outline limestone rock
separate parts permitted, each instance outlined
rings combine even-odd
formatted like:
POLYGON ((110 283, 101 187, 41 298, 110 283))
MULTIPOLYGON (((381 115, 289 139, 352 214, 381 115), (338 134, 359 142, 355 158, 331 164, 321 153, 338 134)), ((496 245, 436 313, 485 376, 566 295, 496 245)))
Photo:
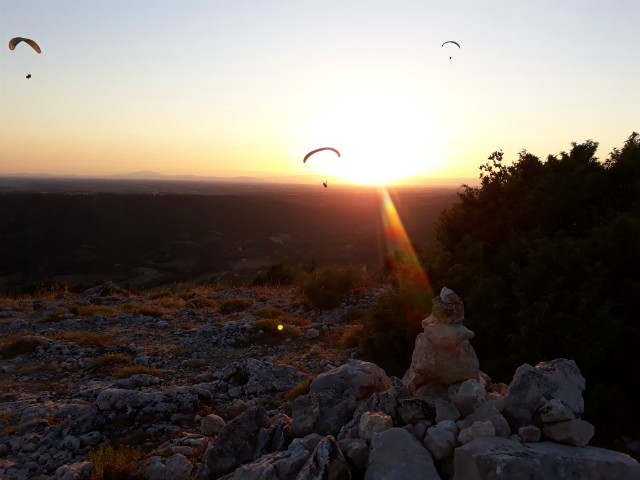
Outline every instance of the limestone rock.
POLYGON ((311 456, 303 466, 295 480, 351 480, 351 474, 347 463, 334 437, 332 436, 327 436, 320 441, 311 456))
POLYGON ((509 392, 503 413, 512 426, 516 428, 531 424, 532 418, 542 399, 559 399, 573 411, 576 417, 580 417, 584 410, 584 401, 582 396, 585 386, 585 380, 574 360, 556 359, 549 362, 541 362, 534 368, 526 363, 517 369, 509 386, 509 392))
POLYGON ((205 435, 211 436, 219 434, 222 430, 224 428, 225 422, 221 417, 215 414, 210 414, 202 418, 200 426, 200 431, 205 435))
POLYGON ((373 435, 387 430, 393 427, 393 423, 391 418, 389 415, 379 412, 366 412, 360 417, 359 432, 359 437, 369 442, 372 440, 373 435))
POLYGON ((452 402, 458 410, 463 416, 467 416, 473 412, 487 400, 487 393, 477 380, 473 379, 469 379, 461 383, 457 388, 453 386, 450 388, 451 392, 449 396, 452 402))
POLYGON ((310 386, 310 393, 316 393, 326 391, 332 391, 358 401, 369 398, 375 392, 385 391, 391 387, 391 383, 384 370, 372 363, 360 360, 352 360, 347 363, 339 367, 318 375, 312 382, 310 386))
POLYGON ((570 480, 574 479, 589 480, 615 479, 620 480, 635 480, 640 478, 640 464, 627 455, 614 451, 593 447, 574 447, 547 442, 522 444, 501 437, 483 437, 457 448, 454 453, 454 466, 456 478, 467 480, 485 480, 501 478, 507 480, 570 480))
POLYGON ((492 423, 488 420, 480 420, 475 422, 468 427, 461 430, 458 436, 458 442, 462 445, 466 444, 478 438, 483 437, 495 437, 495 428, 492 423))
POLYGON ((368 464, 363 480, 402 480, 407 479, 440 480, 440 477, 434 465, 431 455, 417 439, 403 428, 393 428, 373 436, 368 464))
POLYGON ((434 460, 439 461, 451 456, 455 447, 457 446, 457 439, 458 429, 454 422, 447 420, 428 428, 424 438, 423 443, 431 454, 434 460))
POLYGON ((543 424, 542 432, 556 442, 582 447, 588 444, 594 434, 594 426, 585 420, 577 419, 573 419, 560 422, 543 424))
POLYGON ((541 436, 541 432, 539 428, 533 425, 527 425, 529 426, 520 427, 518 430, 518 434, 523 444, 524 443, 534 443, 539 442, 541 436))
POLYGON ((248 409, 240 415, 225 425, 223 429, 213 442, 208 446, 196 475, 197 479, 215 478, 230 473, 241 464, 255 460, 260 453, 258 449, 260 431, 269 427, 267 412, 263 407, 257 406, 248 409))
POLYGON ((314 434, 308 438, 302 439, 294 439, 286 450, 272 453, 263 456, 253 462, 242 465, 236 469, 230 477, 233 480, 270 480, 291 479, 295 478, 311 454, 311 453, 321 438, 319 435, 314 434), (318 440, 314 442, 311 440, 318 440))

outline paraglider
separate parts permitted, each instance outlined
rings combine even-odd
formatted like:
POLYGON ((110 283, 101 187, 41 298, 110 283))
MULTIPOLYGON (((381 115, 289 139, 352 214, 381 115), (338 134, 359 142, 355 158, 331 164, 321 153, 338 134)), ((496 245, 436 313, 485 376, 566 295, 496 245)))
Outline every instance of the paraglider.
MULTIPOLYGON (((459 43, 455 41, 445 41, 442 45, 443 48, 445 44, 450 43, 454 44, 455 45, 459 48, 461 48, 459 43)), ((453 58, 450 55, 449 59, 453 58)))
POLYGON ((318 152, 326 150, 330 150, 336 153, 338 157, 340 157, 340 153, 337 149, 330 147, 322 147, 324 148, 319 148, 311 151, 305 155, 304 160, 303 158, 303 163, 306 163, 307 159, 314 154, 318 152))
MULTIPOLYGON (((39 45, 34 41, 30 39, 21 37, 14 37, 9 42, 9 49, 13 51, 17 45, 23 42, 30 46, 39 54, 41 54, 41 49, 39 45)), ((26 79, 30 79, 32 74, 28 73, 26 76, 26 79)))
POLYGON ((39 54, 42 54, 41 49, 38 44, 34 41, 30 39, 21 37, 14 37, 16 38, 12 38, 9 42, 9 48, 10 50, 14 50, 19 43, 24 42, 29 45, 39 54))
POLYGON ((326 180, 322 183, 324 188, 327 188, 328 187, 328 183, 326 180))

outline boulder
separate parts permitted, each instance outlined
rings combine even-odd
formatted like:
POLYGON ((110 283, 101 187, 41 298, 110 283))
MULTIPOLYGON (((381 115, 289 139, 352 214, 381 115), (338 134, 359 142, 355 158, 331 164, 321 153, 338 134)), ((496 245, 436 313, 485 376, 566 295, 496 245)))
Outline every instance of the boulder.
POLYGON ((310 456, 313 450, 322 437, 316 434, 313 434, 307 438, 301 439, 294 439, 286 450, 272 453, 263 456, 253 462, 242 465, 236 469, 230 477, 230 480, 268 480, 295 479, 303 466, 310 456))
POLYGON ((196 479, 216 478, 231 472, 243 463, 255 460, 261 453, 259 440, 261 430, 267 430, 270 425, 266 411, 262 406, 251 407, 227 424, 206 450, 199 468, 196 474, 196 479))
POLYGON ((317 393, 331 391, 343 396, 350 398, 356 401, 366 400, 375 392, 380 392, 391 388, 391 383, 389 378, 386 374, 383 369, 372 363, 360 360, 352 360, 347 363, 339 367, 323 373, 317 376, 312 382, 310 386, 310 393, 317 393))
POLYGON ((393 422, 390 416, 381 412, 364 412, 360 418, 359 431, 359 437, 369 442, 372 440, 374 434, 385 431, 393 427, 393 422))
POLYGON ((541 403, 545 404, 548 399, 558 399, 573 411, 576 418, 580 417, 584 410, 584 401, 582 395, 585 388, 585 380, 578 367, 574 361, 560 358, 547 362, 542 362, 533 367, 526 363, 517 369, 509 386, 509 392, 506 398, 506 403, 503 413, 511 425, 516 429, 533 423, 533 417, 541 403))
POLYGON ((294 400, 292 408, 292 434, 296 437, 303 436, 313 432, 323 435, 338 435, 341 429, 352 417, 358 405, 369 399, 372 394, 379 392, 383 392, 392 388, 390 380, 381 368, 372 363, 358 360, 353 360, 341 366, 319 375, 311 382, 310 393, 299 397, 294 400))
POLYGON ((455 478, 467 480, 487 480, 491 479, 520 480, 571 480, 575 479, 588 480, 614 479, 619 480, 637 480, 640 476, 640 464, 627 455, 614 451, 593 447, 574 447, 547 442, 522 444, 500 437, 482 437, 456 449, 454 453, 455 478))
POLYGON ((594 426, 585 420, 577 419, 573 419, 565 421, 547 424, 543 424, 542 432, 555 442, 581 447, 587 445, 593 436, 595 432, 594 426))
POLYGON ((310 457, 303 466, 295 480, 351 480, 351 474, 346 460, 333 436, 327 436, 320 441, 310 457))
POLYGON ((406 480, 411 479, 432 480, 441 480, 430 454, 425 448, 414 436, 404 429, 400 428, 393 428, 381 433, 375 434, 372 440, 368 464, 363 480, 406 480))

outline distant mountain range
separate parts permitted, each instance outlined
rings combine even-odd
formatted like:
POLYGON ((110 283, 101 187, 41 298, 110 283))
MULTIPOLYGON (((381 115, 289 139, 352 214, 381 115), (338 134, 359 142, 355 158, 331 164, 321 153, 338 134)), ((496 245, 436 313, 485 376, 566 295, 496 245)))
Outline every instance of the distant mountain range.
MULTIPOLYGON (((143 170, 134 172, 108 175, 84 175, 37 173, 22 173, 0 174, 0 180, 4 178, 13 180, 20 179, 47 179, 58 180, 69 179, 88 180, 92 179, 101 180, 130 180, 202 182, 237 183, 283 183, 306 184, 320 183, 327 178, 316 175, 287 175, 253 176, 246 175, 225 177, 221 176, 175 175, 168 175, 148 170, 143 170)), ((478 178, 435 178, 423 176, 420 176, 394 182, 395 185, 407 185, 441 187, 458 187, 463 184, 473 185, 478 182, 478 178)), ((337 184, 348 184, 343 180, 330 177, 330 182, 337 184)))

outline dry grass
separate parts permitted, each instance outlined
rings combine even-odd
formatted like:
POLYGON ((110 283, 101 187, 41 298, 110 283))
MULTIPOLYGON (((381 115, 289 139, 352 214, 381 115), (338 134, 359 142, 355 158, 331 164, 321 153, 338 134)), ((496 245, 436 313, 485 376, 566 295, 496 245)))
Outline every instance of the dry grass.
POLYGON ((121 445, 115 448, 110 446, 89 452, 88 458, 95 466, 91 473, 90 480, 108 480, 138 478, 134 476, 138 473, 136 470, 136 464, 142 459, 143 455, 139 448, 128 445, 121 445))
POLYGON ((156 368, 142 365, 132 365, 130 366, 122 367, 114 369, 111 373, 112 376, 116 378, 126 378, 138 374, 146 374, 155 376, 162 377, 162 371, 156 368))
POLYGON ((40 320, 40 323, 53 323, 61 321, 61 316, 65 314, 69 313, 69 309, 65 308, 61 308, 50 312, 44 318, 40 320))
POLYGON ((98 315, 109 316, 113 315, 117 313, 117 309, 113 307, 100 305, 73 305, 68 308, 68 312, 78 316, 82 316, 84 317, 98 315))
POLYGON ((12 412, 8 410, 2 410, 4 411, 0 411, 0 421, 12 422, 17 419, 16 418, 15 414, 12 412))
POLYGON ((131 314, 150 316, 156 318, 162 317, 164 313, 164 309, 160 307, 145 303, 141 304, 137 303, 127 303, 120 306, 121 310, 126 313, 133 313, 131 314))
POLYGON ((364 325, 354 324, 335 328, 331 332, 331 334, 337 336, 337 342, 342 348, 346 349, 353 348, 358 346, 364 330, 364 325))
POLYGON ((163 297, 152 300, 148 304, 160 309, 164 309, 169 310, 176 311, 186 306, 185 300, 175 297, 163 297))
POLYGON ((111 353, 100 356, 93 361, 93 366, 100 367, 114 365, 118 365, 122 364, 127 363, 131 360, 131 356, 123 353, 111 353))
POLYGON ((0 339, 0 357, 11 358, 24 354, 33 353, 42 342, 34 338, 29 333, 24 332, 10 335, 0 339))
POLYGON ((82 346, 103 346, 116 344, 118 340, 112 336, 102 333, 82 331, 77 330, 75 331, 70 331, 57 333, 52 335, 51 338, 58 340, 70 341, 82 346))
POLYGON ((293 316, 284 316, 280 318, 280 322, 284 324, 292 325, 297 326, 308 326, 312 324, 313 323, 310 319, 301 317, 293 316))
POLYGON ((280 308, 272 306, 265 306, 267 307, 262 307, 251 311, 250 313, 261 318, 266 319, 273 319, 281 317, 284 313, 280 308))
POLYGON ((311 379, 308 379, 301 382, 296 385, 285 394, 285 400, 291 402, 300 396, 309 393, 310 389, 311 379))
POLYGON ((187 300, 187 305, 189 308, 209 310, 213 311, 214 309, 218 307, 218 302, 214 299, 206 297, 201 296, 190 299, 188 302, 187 300))

